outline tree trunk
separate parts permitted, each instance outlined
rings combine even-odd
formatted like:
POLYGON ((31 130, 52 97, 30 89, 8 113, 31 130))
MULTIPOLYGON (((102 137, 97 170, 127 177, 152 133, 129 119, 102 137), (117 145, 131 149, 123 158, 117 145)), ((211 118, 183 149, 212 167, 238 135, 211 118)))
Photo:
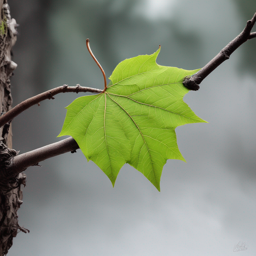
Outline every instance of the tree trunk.
MULTIPOLYGON (((13 243, 13 238, 17 235, 18 231, 28 232, 28 230, 20 227, 18 223, 18 216, 17 212, 22 203, 22 185, 25 185, 26 179, 25 174, 21 173, 15 177, 11 177, 6 170, 6 168, 10 163, 10 159, 19 153, 12 149, 12 134, 11 121, 0 127, 0 256, 3 256, 7 254, 13 243)), ((7 0, 0 0, 1 19, 0 20, 0 104, 0 115, 3 115, 11 109, 12 99, 10 78, 12 75, 14 70, 18 65, 11 60, 11 54, 12 48, 16 41, 17 33, 16 29, 17 25, 15 19, 12 19, 10 13, 7 0)))

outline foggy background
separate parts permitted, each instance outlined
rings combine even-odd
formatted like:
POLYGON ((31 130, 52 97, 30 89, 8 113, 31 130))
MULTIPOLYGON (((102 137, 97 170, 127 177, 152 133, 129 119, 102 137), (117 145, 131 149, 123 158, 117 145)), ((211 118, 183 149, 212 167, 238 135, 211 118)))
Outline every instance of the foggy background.
MULTIPOLYGON (((237 255, 250 256, 256 255, 256 115, 256 38, 244 44, 223 64, 202 82, 200 91, 187 93, 185 100, 199 117, 207 120, 209 124, 191 124, 176 128, 179 149, 188 163, 169 159, 163 170, 160 193, 140 172, 126 164, 121 170, 114 189, 104 173, 92 162, 87 162, 80 150, 75 154, 68 153, 43 162, 40 167, 32 167, 27 170, 27 186, 24 191, 24 202, 19 212, 19 224, 29 229, 31 234, 19 233, 8 255, 60 256, 95 256, 154 256, 185 255, 194 256, 237 255), (245 251, 234 252, 241 244, 245 251)), ((31 0, 15 1, 9 0, 12 16, 20 24, 18 40, 14 49, 14 60, 19 65, 12 80, 14 104, 43 91, 65 84, 72 86, 79 84, 103 89, 102 74, 86 50, 85 39, 90 38, 92 50, 102 65, 108 77, 120 61, 142 54, 151 54, 162 46, 157 62, 161 65, 175 66, 186 69, 201 68, 229 42, 240 33, 256 10, 256 0, 88 0, 31 0)), ((57 137, 62 127, 66 112, 65 107, 80 95, 70 93, 57 95, 54 100, 42 102, 40 107, 34 106, 13 120, 14 148, 22 153, 62 139, 57 137)))

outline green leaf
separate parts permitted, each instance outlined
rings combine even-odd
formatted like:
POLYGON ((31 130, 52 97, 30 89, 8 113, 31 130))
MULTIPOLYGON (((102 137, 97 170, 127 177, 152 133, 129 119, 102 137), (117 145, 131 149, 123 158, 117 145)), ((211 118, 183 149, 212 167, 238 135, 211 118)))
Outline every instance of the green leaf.
POLYGON ((156 63, 156 59, 160 51, 160 49, 151 55, 143 55, 122 61, 115 69, 110 78, 111 81, 106 91, 100 94, 93 96, 85 96, 78 98, 67 107, 67 113, 63 127, 59 136, 69 135, 75 139, 86 158, 95 162, 109 178, 114 186, 118 174, 121 167, 127 162, 143 174, 160 192, 160 179, 163 167, 168 159, 177 159, 185 161, 178 148, 176 137, 175 128, 182 125, 190 123, 207 122, 196 116, 193 112, 183 100, 184 96, 189 90, 183 86, 182 82, 184 77, 193 75, 199 69, 190 71, 172 67, 161 66, 156 63))

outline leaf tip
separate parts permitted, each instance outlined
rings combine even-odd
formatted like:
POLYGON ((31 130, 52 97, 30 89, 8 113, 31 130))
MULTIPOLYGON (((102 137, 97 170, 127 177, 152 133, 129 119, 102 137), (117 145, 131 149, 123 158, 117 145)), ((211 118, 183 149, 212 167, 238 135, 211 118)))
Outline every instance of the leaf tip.
POLYGON ((187 161, 186 160, 180 152, 179 150, 179 155, 175 158, 170 158, 168 159, 173 159, 180 160, 186 163, 187 161))
POLYGON ((160 189, 161 191, 160 186, 160 180, 154 180, 156 181, 149 180, 159 192, 161 192, 160 189))
POLYGON ((199 118, 201 120, 198 122, 203 123, 209 123, 209 122, 203 119, 199 118))
POLYGON ((116 179, 112 179, 109 177, 110 180, 112 184, 112 185, 114 189, 116 179))
POLYGON ((64 136, 61 131, 57 136, 57 137, 61 137, 64 136))
POLYGON ((107 174, 101 167, 101 169, 107 176, 111 182, 111 183, 113 187, 114 188, 117 176, 116 176, 112 174, 107 174))
POLYGON ((63 128, 61 131, 57 136, 57 138, 59 137, 68 136, 72 136, 66 132, 65 131, 63 128))
POLYGON ((157 50, 154 54, 156 54, 158 56, 161 50, 161 46, 160 44, 157 50))
POLYGON ((160 191, 161 193, 160 184, 154 187, 156 187, 159 193, 160 191))

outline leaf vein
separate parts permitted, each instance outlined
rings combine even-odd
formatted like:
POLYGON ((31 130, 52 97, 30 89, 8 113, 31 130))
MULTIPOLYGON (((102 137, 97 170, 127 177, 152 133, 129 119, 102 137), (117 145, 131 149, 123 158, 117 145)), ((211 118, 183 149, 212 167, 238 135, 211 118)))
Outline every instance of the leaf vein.
MULTIPOLYGON (((145 139, 144 136, 136 122, 135 122, 131 116, 120 104, 110 97, 109 93, 105 93, 108 94, 109 98, 121 108, 128 116, 132 121, 138 130, 140 135, 141 135, 142 138, 144 143, 143 144, 141 148, 142 150, 143 145, 145 145, 147 149, 147 151, 150 157, 150 161, 151 163, 152 169, 154 169, 154 165, 152 157, 150 153, 150 151, 145 139)), ((155 180, 157 180, 155 172, 153 172, 154 174, 155 180)))

